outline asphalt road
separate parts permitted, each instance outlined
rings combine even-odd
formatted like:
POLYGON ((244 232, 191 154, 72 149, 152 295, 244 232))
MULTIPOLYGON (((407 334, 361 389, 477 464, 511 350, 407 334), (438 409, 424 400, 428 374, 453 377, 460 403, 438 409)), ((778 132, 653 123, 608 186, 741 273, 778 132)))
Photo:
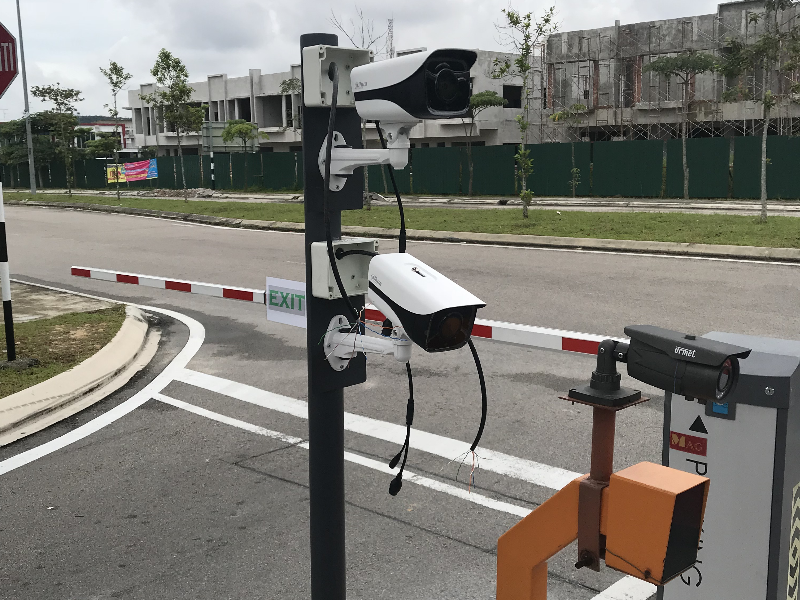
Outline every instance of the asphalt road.
MULTIPOLYGON (((21 279, 176 311, 202 325, 203 342, 182 373, 155 398, 75 443, 1 475, 0 510, 4 560, 0 562, 0 598, 308 598, 307 425, 301 406, 279 397, 306 400, 305 331, 266 321, 263 305, 70 277, 70 267, 76 265, 263 289, 265 276, 303 280, 302 235, 227 229, 145 218, 9 206, 6 210, 11 274, 21 279)), ((513 510, 530 510, 554 493, 552 485, 479 468, 470 496, 463 468, 456 482, 457 464, 447 452, 449 440, 472 441, 481 414, 477 378, 467 349, 453 353, 413 356, 416 404, 415 429, 439 435, 441 451, 412 449, 407 469, 435 484, 407 482, 396 499, 386 493, 391 475, 379 469, 400 449, 390 425, 404 423, 406 390, 405 369, 390 358, 369 358, 367 384, 346 390, 345 409, 389 434, 368 433, 356 423, 346 433, 349 598, 494 598, 496 538, 521 518, 513 510)), ((624 325, 649 323, 700 334, 714 330, 800 339, 800 266, 414 242, 408 250, 488 302, 481 317, 620 337, 624 325)), ((489 389, 490 413, 481 447, 571 472, 588 471, 591 411, 556 398, 589 377, 594 361, 589 357, 477 341, 489 389)), ((165 336, 156 361, 136 381, 89 411, 0 451, 0 463, 68 432, 126 402, 179 354, 189 336, 185 323, 161 316, 165 336)), ((653 401, 620 414, 614 467, 622 468, 643 460, 660 461, 663 408, 657 391, 644 388, 653 401)), ((573 569, 574 549, 569 548, 550 563, 550 598, 590 599, 620 578, 607 568, 599 575, 573 569)), ((381 241, 381 251, 395 251, 396 244, 381 241)), ((623 385, 641 387, 623 376, 623 385)))

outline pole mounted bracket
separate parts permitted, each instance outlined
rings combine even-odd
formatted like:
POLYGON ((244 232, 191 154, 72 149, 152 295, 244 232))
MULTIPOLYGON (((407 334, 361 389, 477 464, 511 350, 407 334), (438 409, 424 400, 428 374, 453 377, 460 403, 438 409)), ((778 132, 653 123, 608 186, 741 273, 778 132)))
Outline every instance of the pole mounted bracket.
MULTIPOLYGON (((330 190, 335 192, 343 189, 349 176, 351 176, 356 168, 374 165, 390 165, 396 169, 404 169, 408 163, 408 155, 410 147, 408 137, 412 124, 382 124, 381 128, 387 131, 389 141, 387 149, 356 149, 349 146, 341 132, 335 131, 333 135, 333 142, 331 151, 330 190)), ((326 134, 319 152, 318 161, 321 176, 324 178, 325 169, 327 138, 326 134)))
POLYGON ((390 337, 378 337, 368 336, 360 332, 360 326, 351 324, 345 316, 339 315, 331 320, 326 334, 324 338, 324 350, 326 358, 333 369, 337 371, 343 371, 352 359, 360 353, 369 353, 394 356, 397 361, 405 363, 410 359, 412 342, 406 337, 402 327, 396 327, 390 331, 390 337))

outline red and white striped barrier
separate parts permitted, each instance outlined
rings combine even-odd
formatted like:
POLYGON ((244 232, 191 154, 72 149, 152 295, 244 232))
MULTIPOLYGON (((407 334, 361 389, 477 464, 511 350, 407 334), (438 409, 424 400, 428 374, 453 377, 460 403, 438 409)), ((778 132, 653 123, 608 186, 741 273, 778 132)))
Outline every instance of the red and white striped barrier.
POLYGON ((170 290, 259 303, 265 304, 265 291, 245 288, 237 288, 213 284, 187 281, 153 276, 112 271, 110 270, 73 266, 70 273, 75 276, 107 281, 138 285, 160 289, 170 290))
MULTIPOLYGON (((472 332, 474 337, 523 346, 556 350, 593 355, 597 354, 599 345, 607 336, 589 334, 488 320, 476 319, 472 332)), ((366 319, 381 324, 385 319, 384 315, 377 310, 368 306, 365 312, 366 319)))
MULTIPOLYGON (((481 319, 476 319, 472 333, 474 337, 505 343, 529 347, 555 350, 592 355, 597 354, 599 343, 609 336, 605 336, 481 319)), ((100 280, 145 286, 154 288, 193 293, 265 304, 265 291, 170 279, 160 277, 127 273, 108 270, 74 266, 71 270, 72 275, 100 280)), ((365 310, 365 319, 381 324, 385 319, 384 315, 369 304, 365 310)))

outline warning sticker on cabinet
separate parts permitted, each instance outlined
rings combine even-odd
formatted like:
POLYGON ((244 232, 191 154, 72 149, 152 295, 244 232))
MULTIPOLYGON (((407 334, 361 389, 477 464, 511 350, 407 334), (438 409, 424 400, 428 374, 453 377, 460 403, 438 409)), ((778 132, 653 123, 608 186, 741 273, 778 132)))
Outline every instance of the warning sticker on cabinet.
POLYGON ((685 452, 691 454, 702 456, 707 456, 707 439, 699 437, 671 431, 670 434, 670 449, 685 452))

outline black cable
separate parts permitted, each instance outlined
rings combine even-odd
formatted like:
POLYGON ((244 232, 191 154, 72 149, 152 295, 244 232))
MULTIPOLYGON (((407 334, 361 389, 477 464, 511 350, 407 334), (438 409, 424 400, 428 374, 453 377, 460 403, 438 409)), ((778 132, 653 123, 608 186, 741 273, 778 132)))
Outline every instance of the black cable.
POLYGON ((357 323, 359 320, 359 314, 353 306, 345 289, 335 260, 328 207, 328 198, 330 190, 331 164, 331 158, 338 94, 339 77, 337 64, 333 62, 329 65, 328 75, 333 85, 327 138, 326 143, 326 154, 324 176, 323 207, 327 246, 329 261, 340 293, 357 323))
MULTIPOLYGON (((406 229, 404 213, 401 197, 395 179, 393 167, 389 163, 388 168, 391 181, 398 203, 401 224, 399 240, 399 253, 406 253, 406 229)), ((379 121, 375 121, 376 126, 383 150, 387 148, 387 147, 379 121)))
POLYGON ((410 441, 410 433, 413 422, 414 413, 413 380, 410 362, 406 363, 409 386, 409 396, 407 404, 406 424, 407 430, 404 444, 400 451, 389 463, 390 468, 394 469, 397 465, 402 455, 402 464, 400 470, 390 484, 389 489, 390 495, 395 496, 398 494, 402 486, 402 477, 408 456, 410 441))
POLYGON ((345 251, 342 247, 336 249, 335 255, 336 259, 340 260, 347 256, 352 255, 363 255, 372 257, 380 255, 378 254, 380 253, 372 251, 357 249, 349 250, 345 251))
POLYGON ((468 342, 470 349, 472 353, 478 374, 480 383, 482 398, 482 414, 479 428, 476 436, 470 448, 470 452, 474 452, 479 443, 483 433, 486 421, 488 404, 487 401, 487 395, 485 381, 480 360, 472 339, 470 338, 468 342))

